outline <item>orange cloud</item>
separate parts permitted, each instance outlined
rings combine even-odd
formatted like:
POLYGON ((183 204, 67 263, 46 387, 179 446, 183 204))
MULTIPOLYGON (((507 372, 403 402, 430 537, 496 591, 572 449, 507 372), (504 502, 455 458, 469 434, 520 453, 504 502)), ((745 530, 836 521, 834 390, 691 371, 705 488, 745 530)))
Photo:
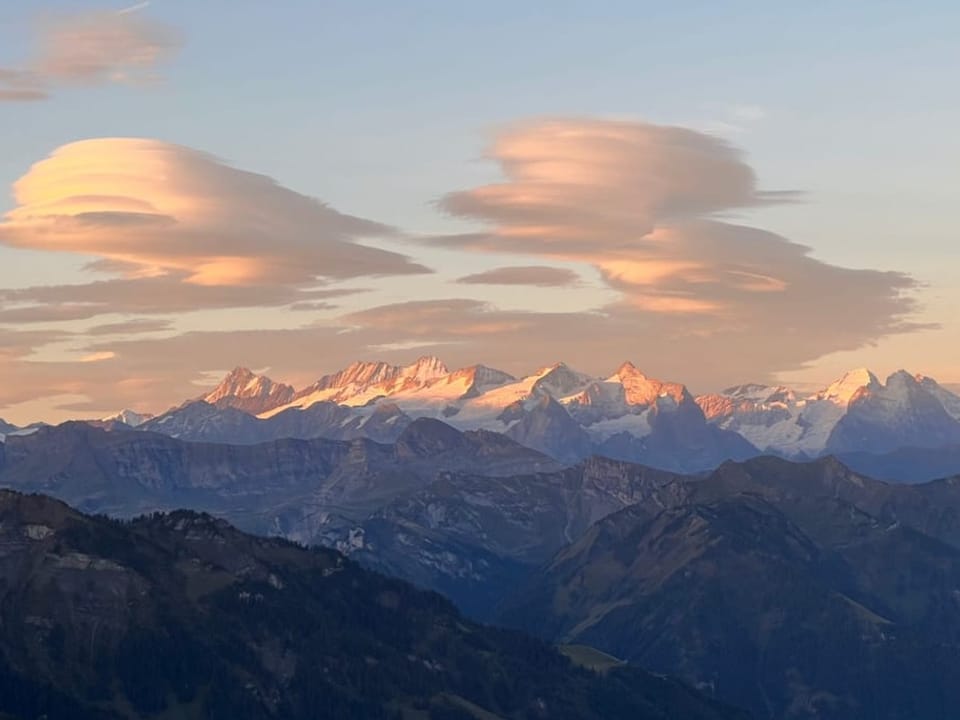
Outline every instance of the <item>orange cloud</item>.
POLYGON ((207 286, 244 286, 314 282, 318 280, 425 272, 403 255, 358 244, 358 238, 392 234, 386 226, 336 212, 314 199, 284 188, 265 176, 234 169, 201 152, 156 140, 125 138, 108 138, 78 142, 58 148, 50 157, 34 165, 13 187, 17 205, 0 224, 0 242, 11 246, 97 256, 128 277, 183 275, 183 283, 207 286))
POLYGON ((625 246, 637 243, 664 222, 772 202, 782 195, 758 192, 753 171, 734 148, 720 139, 687 129, 642 123, 587 120, 554 120, 516 126, 496 140, 490 155, 501 165, 507 181, 449 195, 441 203, 448 212, 494 224, 494 236, 511 238, 498 249, 543 251, 545 246, 553 253, 589 253, 592 244, 609 247, 612 242, 625 246))
POLYGON ((117 356, 113 351, 100 351, 98 352, 92 353, 79 358, 78 362, 85 363, 101 362, 113 359, 117 356))

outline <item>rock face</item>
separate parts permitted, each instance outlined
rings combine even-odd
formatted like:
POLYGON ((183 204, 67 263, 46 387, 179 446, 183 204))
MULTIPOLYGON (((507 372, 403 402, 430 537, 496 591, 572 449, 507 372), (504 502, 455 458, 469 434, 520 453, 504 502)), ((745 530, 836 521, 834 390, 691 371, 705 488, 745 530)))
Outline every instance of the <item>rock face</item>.
POLYGON ((1 491, 0 508, 0 716, 15 718, 69 718, 76 720, 164 717, 249 720, 326 718, 389 719, 400 717, 453 718, 465 717, 623 719, 640 717, 721 720, 745 717, 681 685, 630 667, 614 667, 601 674, 578 668, 552 648, 518 634, 484 628, 462 618, 443 598, 363 570, 334 551, 304 549, 283 541, 251 537, 210 516, 183 511, 122 522, 83 516, 53 499, 1 491))
POLYGON ((741 465, 729 463, 702 481, 689 483, 674 503, 642 501, 604 519, 555 556, 532 581, 502 606, 501 620, 557 641, 584 642, 657 671, 672 673, 764 718, 945 718, 960 699, 960 490, 960 480, 944 481, 921 486, 893 486, 859 477, 832 459, 801 465, 764 457, 741 465))
POLYGON ((266 412, 291 401, 295 394, 294 388, 288 385, 277 383, 266 377, 255 374, 247 368, 238 367, 228 374, 216 388, 201 399, 205 402, 218 407, 234 408, 254 415, 266 412))

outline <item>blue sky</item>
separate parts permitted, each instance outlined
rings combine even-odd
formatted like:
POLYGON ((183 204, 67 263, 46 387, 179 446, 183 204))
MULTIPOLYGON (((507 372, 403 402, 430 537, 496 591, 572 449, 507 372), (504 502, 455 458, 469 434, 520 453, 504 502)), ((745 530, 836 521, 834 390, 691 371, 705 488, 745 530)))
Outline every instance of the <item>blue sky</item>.
MULTIPOLYGON (((812 247, 815 258, 845 267, 906 271, 923 284, 921 321, 943 324, 943 329, 883 340, 875 347, 831 355, 788 377, 814 381, 850 364, 875 364, 883 371, 904 365, 960 381, 960 352, 954 317, 960 293, 956 264, 955 209, 960 191, 960 142, 956 138, 960 107, 955 90, 960 9, 955 3, 583 2, 285 2, 157 0, 134 12, 177 29, 185 42, 176 56, 156 69, 162 80, 148 86, 110 85, 56 89, 46 102, 0 104, 0 185, 7 189, 34 163, 71 140, 116 136, 155 138, 209 152, 233 166, 268 175, 284 186, 321 199, 338 210, 424 234, 468 230, 476 223, 444 215, 435 204, 444 194, 497 181, 502 170, 483 155, 499 131, 531 118, 558 117, 634 120, 687 127, 722 137, 742 150, 762 189, 801 191, 799 202, 731 213, 731 217, 812 247)), ((122 10, 130 3, 41 2, 5 4, 0 11, 0 67, 13 67, 30 54, 37 18, 92 9, 122 10)), ((7 288, 81 281, 88 257, 0 248, 0 285, 7 288)), ((500 264, 504 256, 446 253, 427 248, 415 251, 417 259, 452 276, 500 264)), ((580 289, 582 302, 602 301, 610 292, 585 270, 590 288, 580 289)), ((386 297, 399 301, 410 288, 385 282, 386 297)), ((424 298, 443 297, 448 287, 438 282, 423 288, 424 298)), ((512 288, 498 296, 519 304, 524 291, 512 288)), ((558 301, 549 293, 530 302, 538 309, 558 301)), ((0 210, 16 205, 6 192, 0 210)), ((203 327, 203 319, 179 321, 203 327)))

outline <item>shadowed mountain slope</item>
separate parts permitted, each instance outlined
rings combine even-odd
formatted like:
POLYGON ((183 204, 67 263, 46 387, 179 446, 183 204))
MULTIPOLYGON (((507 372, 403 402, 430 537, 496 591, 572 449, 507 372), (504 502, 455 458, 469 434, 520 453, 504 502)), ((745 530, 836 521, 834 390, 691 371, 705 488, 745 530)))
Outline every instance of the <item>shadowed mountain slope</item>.
POLYGON ((960 539, 957 529, 960 483, 954 480, 918 486, 892 486, 856 475, 832 459, 799 465, 770 457, 739 464, 729 463, 702 481, 689 483, 687 496, 671 507, 644 501, 604 518, 556 556, 502 608, 501 620, 553 640, 587 644, 657 671, 674 674, 764 718, 830 719, 949 718, 960 697, 960 539))
POLYGON ((83 516, 51 498, 1 491, 0 508, 0 717, 111 720, 165 717, 244 720, 333 718, 370 720, 480 718, 626 719, 631 718, 723 720, 744 717, 676 683, 627 666, 597 673, 577 667, 552 648, 517 633, 485 628, 463 619, 442 597, 364 570, 331 550, 306 550, 284 541, 251 537, 210 516, 182 511, 121 522, 83 516))

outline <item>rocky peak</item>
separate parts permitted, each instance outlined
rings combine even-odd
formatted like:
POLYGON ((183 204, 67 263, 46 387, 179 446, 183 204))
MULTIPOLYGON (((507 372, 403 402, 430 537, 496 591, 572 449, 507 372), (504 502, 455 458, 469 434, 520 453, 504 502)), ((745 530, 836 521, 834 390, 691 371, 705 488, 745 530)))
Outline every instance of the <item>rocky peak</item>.
POLYGON ((336 402, 349 402, 354 396, 371 395, 370 391, 377 390, 372 395, 387 395, 398 391, 422 386, 430 381, 447 375, 449 371, 442 361, 432 356, 425 356, 406 366, 392 365, 382 361, 361 361, 353 363, 336 373, 324 376, 314 384, 297 394, 298 398, 324 391, 340 391, 333 394, 328 398, 336 402))
POLYGON ((725 393, 719 393, 717 394, 708 394, 697 396, 696 401, 705 415, 706 419, 712 421, 719 418, 727 418, 733 415, 737 411, 741 409, 741 404, 725 393))
POLYGON ((397 452, 403 455, 411 455, 421 457, 434 455, 462 447, 466 443, 463 434, 451 426, 438 420, 427 418, 420 418, 410 423, 401 434, 396 443, 397 452))
POLYGON ((257 377, 252 371, 247 368, 238 366, 228 373, 213 391, 204 396, 204 401, 212 404, 225 397, 235 396, 244 391, 251 382, 255 381, 257 377))
POLYGON ((449 374, 449 369, 441 360, 434 356, 423 356, 410 365, 404 367, 401 374, 406 377, 414 379, 422 383, 449 374))
POLYGON ((960 396, 955 393, 948 390, 932 378, 922 375, 916 375, 915 379, 924 390, 936 397, 949 415, 955 419, 960 420, 960 396))
POLYGON ((402 368, 380 361, 371 362, 367 361, 358 361, 335 373, 322 376, 309 390, 322 390, 340 388, 351 386, 366 386, 387 380, 397 376, 401 372, 402 368))
POLYGON ((797 399, 794 391, 782 385, 772 386, 759 383, 748 383, 731 387, 723 390, 721 394, 739 401, 750 401, 762 403, 783 402, 789 402, 797 399))
POLYGON ((888 376, 885 384, 887 388, 902 387, 919 387, 920 384, 915 376, 903 369, 899 369, 888 376))
POLYGON ((679 383, 667 382, 648 377, 629 361, 623 363, 609 380, 618 382, 623 386, 627 403, 634 405, 655 405, 660 397, 669 397, 677 405, 693 400, 685 386, 679 383))
POLYGON ((795 406, 798 400, 795 391, 782 385, 773 386, 757 383, 749 383, 726 388, 721 392, 697 396, 695 400, 708 420, 712 421, 731 417, 736 414, 759 414, 777 411, 777 417, 788 408, 795 406))
POLYGON ((255 414, 266 411, 284 404, 292 399, 295 393, 293 386, 275 382, 266 376, 256 374, 247 368, 237 367, 228 374, 214 390, 202 398, 204 402, 221 407, 231 407, 255 414))
MULTIPOLYGON (((104 418, 100 422, 109 423, 117 422, 134 428, 139 426, 152 419, 154 415, 147 413, 139 413, 130 409, 125 409, 115 414, 104 418)), ((2 429, 2 423, 0 423, 0 429, 2 429)))
POLYGON ((19 429, 18 427, 1 419, 0 420, 0 435, 4 434, 8 434, 14 432, 19 429))
POLYGON ((469 399, 480 395, 483 391, 509 383, 515 382, 516 378, 502 371, 482 365, 476 365, 460 369, 450 374, 437 382, 445 381, 451 384, 462 383, 468 387, 464 394, 461 399, 469 399))
POLYGON ((538 372, 539 378, 533 385, 531 389, 531 394, 545 394, 555 398, 560 398, 568 396, 581 390, 588 385, 596 380, 592 377, 569 368, 565 363, 560 362, 538 372))

